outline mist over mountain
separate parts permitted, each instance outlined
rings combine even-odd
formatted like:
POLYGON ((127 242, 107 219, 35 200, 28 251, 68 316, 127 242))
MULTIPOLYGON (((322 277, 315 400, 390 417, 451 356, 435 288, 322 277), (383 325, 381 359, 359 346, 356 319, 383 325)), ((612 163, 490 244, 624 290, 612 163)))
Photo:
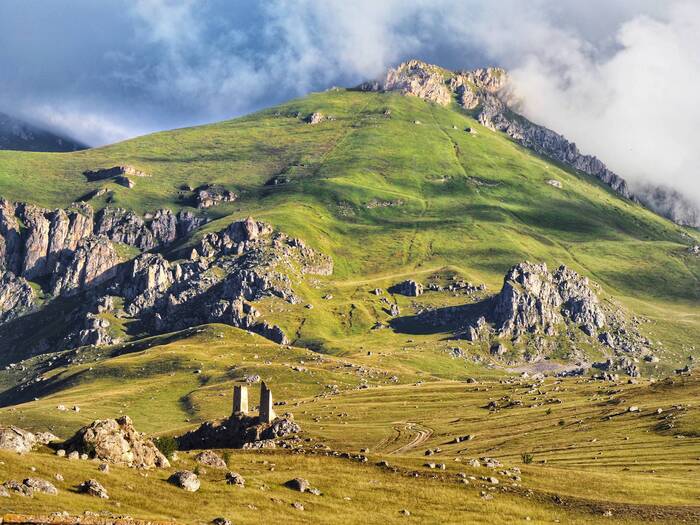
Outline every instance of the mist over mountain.
POLYGON ((9 150, 34 151, 59 152, 74 151, 87 148, 88 146, 82 143, 66 137, 56 134, 0 112, 0 149, 9 150))

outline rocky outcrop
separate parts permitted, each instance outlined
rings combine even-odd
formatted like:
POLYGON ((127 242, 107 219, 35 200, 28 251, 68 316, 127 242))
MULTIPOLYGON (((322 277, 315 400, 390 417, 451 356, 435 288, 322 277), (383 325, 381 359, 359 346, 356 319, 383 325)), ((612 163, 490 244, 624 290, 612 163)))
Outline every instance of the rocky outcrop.
POLYGON ((249 218, 231 224, 221 231, 208 233, 192 251, 189 260, 173 264, 156 254, 143 254, 127 265, 112 287, 114 293, 125 298, 125 312, 130 316, 139 318, 147 329, 158 331, 169 331, 205 323, 220 322, 253 331, 281 344, 289 342, 280 328, 261 320, 259 312, 250 303, 272 295, 294 304, 300 301, 292 286, 293 278, 299 278, 304 274, 328 274, 332 272, 332 260, 308 247, 301 241, 275 231, 268 225, 249 218))
POLYGON ((66 451, 76 451, 109 463, 126 465, 138 468, 169 468, 169 462, 150 439, 146 438, 143 434, 136 431, 131 420, 128 416, 123 416, 117 419, 97 420, 87 426, 80 429, 66 444, 66 451))
POLYGON ((401 64, 397 67, 389 70, 381 83, 376 82, 366 83, 359 87, 363 90, 371 90, 398 91, 404 94, 418 97, 446 106, 452 99, 452 94, 449 88, 445 83, 444 71, 437 67, 418 60, 411 60, 401 64))
POLYGON ((0 323, 14 319, 31 310, 34 304, 35 297, 32 289, 28 282, 22 277, 17 277, 11 272, 0 272, 0 323))
POLYGON ((416 297, 423 294, 424 290, 424 286, 422 284, 415 281, 411 279, 409 279, 393 286, 390 290, 391 292, 407 296, 416 297))
POLYGON ((105 236, 88 237, 81 241, 74 251, 65 251, 55 266, 51 282, 51 293, 55 295, 70 295, 85 288, 95 286, 113 277, 116 273, 116 265, 121 261, 112 244, 105 236))
POLYGON ((116 179, 131 177, 146 177, 151 176, 139 170, 132 166, 124 165, 107 168, 101 168, 93 170, 87 170, 83 173, 88 181, 92 182, 101 180, 112 179, 118 180, 116 179))
POLYGON ((7 450, 21 454, 29 453, 37 443, 36 436, 32 433, 14 426, 7 426, 5 427, 0 427, 0 449, 7 450))
POLYGON ((204 218, 197 217, 192 212, 182 211, 175 215, 171 210, 164 209, 156 211, 148 222, 130 210, 106 207, 99 212, 96 219, 95 230, 95 235, 103 235, 112 241, 132 246, 142 250, 148 250, 171 243, 181 237, 185 236, 206 222, 204 218))
POLYGON ((493 130, 503 132, 523 146, 541 155, 549 157, 582 172, 597 178, 625 198, 631 198, 632 194, 625 180, 607 168, 604 163, 594 156, 581 154, 575 143, 569 141, 563 136, 545 127, 535 124, 512 112, 498 95, 487 94, 481 97, 481 110, 478 117, 481 124, 493 130))
POLYGON ((229 419, 205 422, 200 427, 177 438, 179 450, 207 449, 212 448, 249 448, 253 446, 259 446, 263 443, 269 446, 276 446, 275 441, 292 437, 301 432, 301 428, 294 420, 292 414, 287 414, 277 417, 270 423, 261 423, 257 417, 240 414, 233 414, 229 419))
POLYGON ((218 186, 208 185, 197 188, 195 191, 195 202, 197 207, 203 209, 212 207, 221 203, 231 202, 235 201, 238 197, 235 193, 218 186))
POLYGON ((553 275, 544 264, 521 263, 510 269, 505 278, 503 288, 493 301, 492 317, 498 334, 517 336, 527 333, 544 333, 548 335, 555 335, 558 325, 565 321, 574 323, 591 335, 598 329, 605 325, 605 316, 598 303, 598 299, 589 286, 588 279, 580 276, 574 271, 562 265, 553 275))
POLYGON ((40 282, 45 293, 55 296, 73 295, 88 289, 92 289, 112 279, 117 274, 117 267, 121 260, 115 248, 115 243, 126 244, 142 250, 148 250, 169 244, 189 234, 204 223, 206 219, 195 215, 190 211, 182 211, 176 214, 166 208, 142 218, 130 211, 119 208, 105 208, 95 215, 91 206, 82 202, 68 209, 47 210, 30 204, 18 204, 5 200, 0 201, 0 310, 0 323, 12 320, 32 310, 36 303, 35 296, 28 281, 40 282))

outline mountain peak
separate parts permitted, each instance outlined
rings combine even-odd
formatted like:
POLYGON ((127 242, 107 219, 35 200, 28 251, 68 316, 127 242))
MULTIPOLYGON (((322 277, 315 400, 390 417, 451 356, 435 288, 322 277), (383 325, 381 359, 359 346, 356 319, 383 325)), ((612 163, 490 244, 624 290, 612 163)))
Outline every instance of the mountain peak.
POLYGON ((479 92, 494 94, 502 90, 508 83, 510 79, 507 73, 504 69, 497 67, 478 68, 473 70, 453 71, 423 61, 419 59, 410 59, 393 68, 389 69, 383 79, 362 84, 359 89, 370 91, 397 91, 407 95, 411 95, 446 106, 452 101, 452 96, 456 95, 461 105, 468 109, 474 109, 480 102, 479 92))

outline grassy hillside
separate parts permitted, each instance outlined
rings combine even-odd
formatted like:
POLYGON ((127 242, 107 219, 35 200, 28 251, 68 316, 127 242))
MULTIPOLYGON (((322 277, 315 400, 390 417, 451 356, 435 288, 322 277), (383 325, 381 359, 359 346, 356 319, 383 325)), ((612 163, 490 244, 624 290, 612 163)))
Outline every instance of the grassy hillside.
MULTIPOLYGON (((231 121, 149 135, 107 147, 65 154, 0 152, 0 197, 61 208, 103 186, 110 192, 90 201, 95 207, 122 206, 143 213, 164 207, 177 210, 190 205, 191 188, 213 183, 238 193, 239 200, 203 211, 212 221, 164 253, 174 260, 203 235, 251 214, 333 257, 334 274, 295 281, 299 305, 268 297, 255 305, 265 319, 280 325, 294 343, 287 348, 227 326, 213 325, 75 353, 56 348, 23 363, 28 369, 42 370, 42 380, 22 390, 14 388, 27 375, 23 369, 0 370, 0 422, 67 437, 92 419, 129 414, 139 429, 152 434, 177 434, 230 411, 232 386, 251 374, 260 374, 301 424, 307 437, 341 451, 371 450, 366 464, 312 454, 296 455, 278 451, 232 453, 230 466, 252 481, 232 499, 218 472, 207 472, 200 493, 184 495, 164 482, 169 472, 148 475, 120 468, 101 479, 115 498, 104 503, 70 491, 83 478, 98 476, 92 463, 61 460, 45 449, 25 460, 2 454, 0 480, 27 476, 30 463, 47 478, 59 469, 67 479, 58 498, 12 499, 0 508, 19 511, 102 510, 202 524, 223 513, 240 523, 270 521, 282 511, 289 522, 362 522, 370 515, 388 523, 406 520, 398 512, 405 507, 417 520, 447 523, 520 521, 586 523, 610 510, 606 523, 697 522, 699 435, 696 401, 700 388, 697 376, 675 378, 674 382, 598 383, 575 379, 548 379, 542 387, 511 378, 525 369, 506 367, 491 358, 487 342, 454 341, 449 332, 410 333, 393 328, 371 329, 389 320, 382 297, 398 304, 406 316, 425 308, 464 304, 466 297, 449 292, 428 292, 414 299, 386 291, 404 278, 447 283, 455 277, 487 285, 482 298, 501 289, 504 270, 523 260, 567 265, 601 285, 601 299, 643 319, 639 331, 661 344, 658 363, 638 363, 646 376, 665 377, 700 355, 700 259, 687 249, 700 241, 699 232, 682 228, 617 195, 595 180, 541 158, 482 126, 456 106, 445 108, 403 95, 331 90, 231 121), (87 182, 84 170, 128 164, 149 174, 130 189, 108 182, 87 182), (490 456, 523 470, 521 482, 467 463, 469 458, 490 456), (291 493, 280 485, 294 475, 306 476, 326 494, 319 498, 291 493), (678 417, 673 432, 659 432, 657 407, 678 417), (486 406, 507 396, 523 404, 492 411, 486 406), (493 475, 502 478, 496 492, 480 477, 493 475), (374 464, 384 458, 400 469, 395 474, 374 464), (315 111, 327 119, 313 126, 303 120, 315 111), (424 467, 425 461, 447 464, 444 472, 424 467), (297 515, 289 503, 302 500, 307 510, 297 515), (474 433, 475 440, 455 444, 453 438, 474 433), (424 450, 437 447, 444 451, 427 460, 424 450), (623 413, 633 403, 643 408, 639 414, 623 413), (42 369, 53 355, 59 365, 42 369), (476 477, 464 485, 458 473, 476 477), (58 404, 82 410, 57 411, 58 404), (532 454, 533 462, 523 463, 523 454, 532 454)), ((20 330, 0 332, 3 363, 23 358, 23 343, 63 323, 61 302, 53 301, 45 311, 25 318, 20 330)), ((565 348, 556 350, 548 364, 562 360, 565 348)), ((175 467, 191 466, 192 458, 185 454, 175 467)), ((118 319, 110 319, 114 331, 124 330, 118 319)))
MULTIPOLYGON (((116 357, 56 371, 47 381, 40 398, 0 410, 0 420, 34 430, 49 429, 64 438, 95 418, 130 414, 138 428, 153 434, 179 434, 204 420, 223 417, 231 411, 231 388, 247 374, 259 374, 274 387, 275 400, 283 400, 304 430, 306 454, 277 451, 227 451, 228 465, 247 479, 245 490, 225 485, 222 473, 211 468, 201 473, 202 488, 197 494, 184 494, 164 481, 175 470, 194 467, 193 453, 181 453, 171 469, 147 474, 117 466, 107 474, 97 473, 96 462, 59 459, 46 447, 24 458, 0 452, 0 479, 22 479, 30 475, 50 479, 59 471, 66 479, 58 483, 60 496, 13 497, 0 507, 17 512, 48 512, 58 509, 77 514, 99 510, 188 523, 204 523, 222 514, 241 523, 257 523, 283 511, 290 522, 358 523, 369 510, 389 523, 405 519, 398 511, 408 509, 416 520, 446 523, 508 523, 518 521, 584 523, 611 511, 606 523, 693 522, 700 517, 697 507, 700 443, 700 416, 696 402, 700 387, 698 375, 668 381, 630 385, 589 382, 581 379, 547 380, 542 385, 527 379, 502 381, 499 374, 479 367, 468 370, 475 384, 445 380, 405 364, 386 369, 381 355, 351 361, 320 356, 306 350, 283 349, 257 336, 223 326, 210 326, 172 340, 152 340, 148 346, 116 357), (107 486, 111 499, 104 502, 72 492, 76 485, 92 476, 107 486), (282 485, 293 476, 305 476, 325 494, 319 497, 295 494, 282 485), (368 454, 367 464, 317 454, 320 443, 332 450, 368 454), (498 459, 503 465, 494 469, 472 466, 468 460, 485 456, 498 459), (57 405, 80 406, 80 412, 56 410, 57 405), (304 504, 303 515, 289 507, 295 500, 304 504), (670 431, 658 428, 667 418, 676 424, 670 431), (518 481, 502 471, 519 467, 518 481), (424 463, 446 464, 445 470, 429 469, 424 463), (454 438, 470 434, 474 439, 455 443, 454 438), (497 487, 484 480, 484 476, 500 479, 497 487), (376 465, 385 459, 396 472, 376 465), (338 385, 339 393, 331 394, 327 384, 338 385), (641 408, 639 413, 626 412, 632 404, 641 408), (364 378, 370 388, 355 388, 364 378), (442 450, 426 458, 425 450, 442 450)), ((459 367, 455 360, 434 355, 437 368, 459 367)))

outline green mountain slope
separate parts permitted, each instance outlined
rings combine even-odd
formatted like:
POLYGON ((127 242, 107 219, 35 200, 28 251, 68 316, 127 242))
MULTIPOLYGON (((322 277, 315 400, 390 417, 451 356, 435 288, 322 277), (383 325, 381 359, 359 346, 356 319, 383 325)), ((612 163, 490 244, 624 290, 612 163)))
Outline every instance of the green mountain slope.
MULTIPOLYGON (((87 201, 95 208, 124 207, 143 216, 160 208, 185 209, 211 221, 172 244, 155 250, 173 262, 184 261, 207 235, 250 215, 332 257, 332 275, 304 275, 293 282, 299 301, 291 302, 273 295, 253 302, 263 318, 281 326, 291 345, 279 345, 241 330, 216 324, 156 335, 130 329, 135 320, 102 312, 119 344, 65 350, 59 343, 29 354, 27 348, 47 333, 60 330, 86 295, 54 299, 44 291, 45 306, 0 328, 0 406, 0 422, 38 431, 50 429, 63 439, 94 419, 130 414, 141 431, 172 436, 230 412, 231 388, 255 374, 266 380, 303 427, 306 451, 230 451, 229 468, 240 470, 250 484, 236 494, 235 518, 248 524, 279 515, 293 501, 303 501, 306 510, 289 521, 358 522, 370 512, 389 523, 405 521, 404 508, 423 521, 502 522, 526 520, 583 523, 610 511, 607 521, 623 523, 694 521, 697 517, 698 431, 698 374, 665 381, 601 382, 578 378, 516 379, 513 374, 567 370, 578 360, 605 361, 602 349, 582 335, 556 339, 543 361, 509 363, 490 354, 490 341, 459 341, 448 327, 404 329, 424 311, 476 304, 502 289, 504 272, 521 261, 546 262, 551 269, 564 263, 600 286, 600 302, 634 320, 641 334, 653 342, 659 361, 637 362, 644 378, 666 376, 700 356, 700 259, 688 249, 700 241, 699 232, 681 227, 616 194, 599 181, 538 156, 481 125, 456 104, 442 106, 400 94, 333 89, 231 121, 149 135, 106 147, 59 155, 0 151, 0 197, 60 209, 105 189, 87 201), (461 279, 487 286, 471 297, 446 288, 410 298, 391 289, 404 279, 447 286, 461 279), (109 180, 87 181, 85 170, 130 165, 150 176, 133 178, 132 189, 109 180), (193 208, 192 191, 208 183, 237 193, 237 200, 202 209, 193 208), (320 484, 324 497, 292 494, 282 483, 298 474, 320 484), (468 462, 481 455, 499 458, 507 468, 520 466, 518 478, 468 462), (367 464, 323 455, 324 443, 336 451, 371 454, 367 464), (445 472, 425 466, 427 448, 443 450, 429 461, 447 464, 445 472), (388 304, 399 306, 404 324, 393 323, 388 304), (326 117, 316 124, 306 122, 314 112, 326 117), (625 411, 632 404, 641 405, 641 413, 625 411), (500 477, 498 491, 487 478, 500 477), (474 434, 467 444, 455 438, 474 434)), ((193 455, 184 453, 172 469, 147 476, 122 466, 107 474, 95 473, 91 462, 68 462, 45 448, 29 456, 39 475, 49 477, 59 469, 66 475, 56 500, 12 498, 13 509, 23 512, 105 510, 195 523, 232 512, 222 472, 206 468, 200 493, 186 494, 164 482, 175 469, 194 468, 193 455), (97 475, 114 496, 107 502, 77 494, 70 487, 97 475), (161 489, 177 502, 164 507, 161 489)), ((28 477, 28 461, 3 452, 0 479, 28 477)), ((138 249, 120 246, 122 258, 134 257, 138 249)))

